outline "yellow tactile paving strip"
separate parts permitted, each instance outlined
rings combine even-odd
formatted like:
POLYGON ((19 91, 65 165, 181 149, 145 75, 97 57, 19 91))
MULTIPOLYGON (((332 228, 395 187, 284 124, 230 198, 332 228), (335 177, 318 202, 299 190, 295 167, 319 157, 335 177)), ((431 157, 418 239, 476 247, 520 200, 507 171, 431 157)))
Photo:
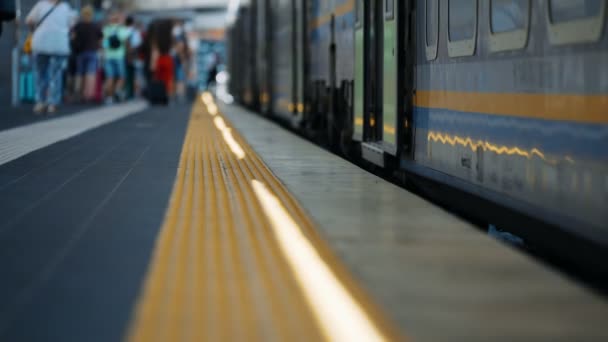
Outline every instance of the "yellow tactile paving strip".
POLYGON ((210 94, 204 94, 201 101, 194 106, 184 144, 176 181, 166 218, 162 228, 139 302, 127 337, 128 341, 240 341, 261 340, 265 341, 372 340, 395 340, 397 336, 380 313, 361 291, 315 231, 314 224, 295 200, 238 133, 233 130, 221 115, 210 94))

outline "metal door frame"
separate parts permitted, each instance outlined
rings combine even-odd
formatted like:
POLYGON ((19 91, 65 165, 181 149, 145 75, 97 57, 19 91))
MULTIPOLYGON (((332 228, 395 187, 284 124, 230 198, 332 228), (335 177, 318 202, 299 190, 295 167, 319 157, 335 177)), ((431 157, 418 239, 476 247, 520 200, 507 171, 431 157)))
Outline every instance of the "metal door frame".
POLYGON ((401 32, 400 28, 401 20, 400 10, 402 1, 396 0, 382 0, 382 24, 383 28, 381 37, 382 47, 381 53, 382 55, 382 91, 380 95, 382 96, 382 111, 381 115, 382 121, 378 129, 382 131, 382 136, 380 140, 384 152, 396 157, 399 143, 399 117, 400 113, 399 109, 400 95, 399 83, 401 74, 400 72, 402 65, 399 53, 400 48, 401 32), (389 23, 394 25, 394 36, 391 43, 394 47, 392 52, 393 56, 395 78, 391 88, 395 91, 392 105, 394 106, 394 122, 387 123, 392 126, 395 131, 394 135, 395 141, 394 143, 386 141, 387 118, 385 111, 386 107, 384 106, 387 94, 387 90, 385 86, 386 74, 392 71, 386 70, 385 55, 388 51, 385 51, 386 33, 386 27, 389 23), (387 1, 392 1, 393 8, 390 14, 387 9, 387 1))
POLYGON ((413 112, 413 98, 415 91, 415 67, 417 58, 416 39, 417 15, 416 0, 404 0, 398 2, 402 5, 397 9, 399 14, 398 21, 398 41, 397 46, 399 53, 398 60, 397 87, 398 91, 397 104, 398 115, 397 140, 397 155, 401 158, 414 159, 414 135, 413 112))
POLYGON ((384 18, 383 4, 384 0, 364 0, 364 20, 363 24, 364 36, 364 73, 363 78, 364 82, 363 97, 364 95, 363 104, 364 113, 363 142, 377 142, 382 140, 382 130, 377 129, 382 126, 382 116, 378 114, 382 112, 383 54, 383 41, 377 37, 382 37, 384 18), (372 28, 374 36, 372 42, 372 28), (372 113, 373 115, 373 128, 372 125, 372 113))

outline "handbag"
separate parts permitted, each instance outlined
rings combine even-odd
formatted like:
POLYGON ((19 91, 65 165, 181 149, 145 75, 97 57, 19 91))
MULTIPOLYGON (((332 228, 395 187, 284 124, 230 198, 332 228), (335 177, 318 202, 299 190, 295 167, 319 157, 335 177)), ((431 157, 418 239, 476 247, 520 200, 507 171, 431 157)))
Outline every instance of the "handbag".
POLYGON ((29 33, 25 40, 23 48, 23 52, 27 54, 32 54, 33 50, 32 43, 33 39, 33 35, 35 31, 50 15, 57 8, 60 3, 60 1, 58 1, 39 21, 36 25, 34 29, 29 33))

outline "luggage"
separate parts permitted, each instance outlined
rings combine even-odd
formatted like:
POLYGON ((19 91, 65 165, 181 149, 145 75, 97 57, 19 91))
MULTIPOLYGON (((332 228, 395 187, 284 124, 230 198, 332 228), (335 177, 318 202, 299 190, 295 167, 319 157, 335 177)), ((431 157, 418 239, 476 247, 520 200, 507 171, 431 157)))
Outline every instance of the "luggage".
POLYGON ((19 98, 20 102, 25 103, 35 103, 35 89, 33 69, 33 57, 30 55, 21 55, 21 63, 19 75, 19 98))
POLYGON ((158 105, 169 105, 169 95, 172 90, 174 72, 173 59, 169 54, 163 54, 158 57, 153 77, 146 90, 146 97, 151 104, 158 105))
POLYGON ((34 78, 32 71, 25 71, 20 73, 19 78, 19 98, 21 102, 26 103, 31 103, 35 102, 34 78))
POLYGON ((104 99, 104 76, 103 71, 102 69, 98 69, 96 77, 96 83, 94 99, 93 100, 98 103, 102 103, 104 99))
POLYGON ((150 82, 146 91, 146 97, 151 104, 156 105, 169 105, 169 100, 168 93, 164 81, 154 80, 150 82))

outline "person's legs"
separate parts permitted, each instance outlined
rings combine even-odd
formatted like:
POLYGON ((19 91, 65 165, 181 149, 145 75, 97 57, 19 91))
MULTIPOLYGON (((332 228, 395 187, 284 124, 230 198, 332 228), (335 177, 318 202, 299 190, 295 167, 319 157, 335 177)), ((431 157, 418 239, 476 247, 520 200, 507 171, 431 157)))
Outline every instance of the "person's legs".
POLYGON ((63 56, 51 56, 49 66, 49 95, 48 99, 49 109, 49 113, 53 113, 58 105, 62 103, 63 85, 63 80, 64 72, 66 68, 67 61, 67 57, 63 56))
POLYGON ((43 112, 47 103, 47 95, 49 80, 49 61, 50 57, 46 55, 39 54, 35 56, 34 71, 34 81, 36 89, 35 93, 35 97, 36 105, 34 109, 37 113, 43 112))
POLYGON ((120 101, 124 99, 124 88, 126 76, 126 61, 123 59, 117 59, 114 61, 117 75, 116 79, 114 95, 120 97, 120 101))
POLYGON ((94 100, 95 95, 95 91, 97 75, 97 56, 95 52, 86 52, 86 59, 83 70, 84 80, 83 89, 82 93, 84 98, 88 101, 94 100))
POLYGON ((126 74, 124 88, 124 93, 126 94, 126 98, 133 98, 135 94, 135 68, 133 63, 129 61, 125 62, 126 68, 126 74))
POLYGON ((185 76, 184 65, 182 64, 178 64, 175 68, 175 95, 176 99, 180 102, 184 102, 185 100, 185 82, 186 78, 185 76))
POLYGON ((89 73, 85 75, 84 80, 84 87, 83 91, 84 97, 87 101, 93 101, 95 97, 96 84, 97 80, 97 74, 95 73, 89 73))
POLYGON ((86 93, 83 86, 84 80, 84 76, 86 73, 86 53, 79 53, 76 58, 76 74, 74 82, 74 92, 75 96, 79 97, 83 100, 87 99, 86 93))
POLYGON ((113 102, 113 98, 115 94, 115 81, 117 78, 117 72, 115 66, 114 60, 108 58, 105 62, 105 74, 106 78, 105 85, 106 103, 110 104, 113 102))
POLYGON ((206 90, 213 91, 217 84, 216 83, 216 79, 217 73, 212 71, 208 75, 206 90))
POLYGON ((137 60, 134 65, 135 71, 135 95, 136 97, 140 97, 143 95, 143 91, 145 87, 145 81, 144 62, 140 60, 137 60))
POLYGON ((76 80, 78 76, 77 69, 77 55, 71 55, 66 58, 64 69, 62 73, 63 77, 63 81, 66 85, 62 87, 61 93, 62 92, 61 96, 62 101, 66 101, 73 102, 78 101, 80 96, 80 87, 76 87, 76 80))

